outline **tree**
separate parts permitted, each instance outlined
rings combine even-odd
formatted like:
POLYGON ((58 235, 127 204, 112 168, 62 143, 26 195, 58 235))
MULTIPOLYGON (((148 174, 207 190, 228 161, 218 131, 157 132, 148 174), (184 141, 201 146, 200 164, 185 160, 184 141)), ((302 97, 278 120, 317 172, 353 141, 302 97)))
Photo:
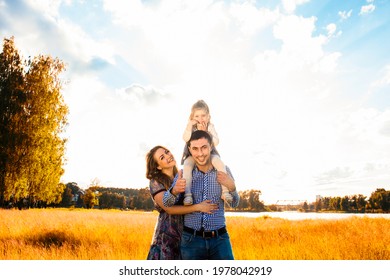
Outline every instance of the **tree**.
POLYGON ((322 210, 323 204, 322 199, 318 199, 315 203, 315 211, 318 212, 322 210))
POLYGON ((0 97, 2 106, 0 108, 0 118, 2 122, 0 133, 0 145, 1 149, 0 160, 0 198, 2 203, 11 200, 15 202, 26 199, 33 205, 37 203, 57 203, 61 201, 65 185, 59 183, 63 172, 63 165, 66 140, 59 136, 64 132, 67 122, 68 109, 64 102, 61 92, 62 84, 58 76, 64 69, 64 65, 60 60, 41 55, 31 58, 23 63, 14 45, 13 38, 4 40, 3 51, 0 56, 1 65, 0 70, 0 97))
POLYGON ((341 208, 341 197, 331 197, 329 203, 330 210, 332 210, 339 211, 341 208))
POLYGON ((66 187, 62 195, 62 199, 60 205, 58 206, 64 207, 68 207, 72 205, 73 199, 72 190, 70 188, 66 187))
POLYGON ((340 207, 341 205, 341 210, 344 211, 349 211, 350 207, 350 203, 349 198, 350 197, 346 196, 342 198, 341 197, 340 207))
POLYGON ((243 210, 247 210, 249 207, 249 192, 247 191, 240 191, 239 194, 240 198, 239 202, 238 209, 243 210))
POLYGON ((259 190, 253 190, 253 189, 249 191, 249 203, 251 211, 260 211, 264 210, 264 203, 261 201, 260 200, 261 191, 259 190))
POLYGON ((356 204, 358 213, 359 212, 363 212, 361 213, 365 212, 366 207, 367 203, 366 197, 367 199, 367 197, 361 194, 359 194, 356 199, 356 204))
POLYGON ((369 199, 369 202, 372 209, 381 210, 386 212, 390 210, 390 191, 386 191, 386 190, 382 188, 379 188, 374 191, 376 192, 371 193, 371 195, 369 199))
POLYGON ((90 188, 89 188, 84 195, 83 199, 85 206, 89 209, 91 209, 98 205, 99 205, 99 198, 98 200, 99 193, 94 191, 90 188))
POLYGON ((23 188, 23 184, 19 178, 22 171, 21 163, 19 162, 21 150, 19 149, 24 135, 19 130, 20 125, 23 113, 23 105, 25 102, 26 96, 23 90, 24 84, 24 76, 22 62, 18 52, 14 46, 13 39, 4 39, 3 51, 0 54, 0 141, 0 206, 4 206, 4 200, 10 200, 11 196, 25 197, 27 191, 23 188), (13 183, 16 186, 21 185, 16 192, 12 187, 13 183))
POLYGON ((309 207, 307 202, 305 201, 302 206, 303 209, 306 213, 308 211, 309 207))

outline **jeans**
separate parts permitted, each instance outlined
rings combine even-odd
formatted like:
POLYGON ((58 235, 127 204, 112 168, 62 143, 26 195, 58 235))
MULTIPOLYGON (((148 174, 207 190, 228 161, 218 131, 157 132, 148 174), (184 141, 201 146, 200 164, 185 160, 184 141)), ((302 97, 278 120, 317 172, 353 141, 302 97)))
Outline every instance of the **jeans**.
POLYGON ((213 260, 234 260, 230 239, 228 233, 225 233, 212 238, 204 238, 187 232, 183 232, 181 242, 181 252, 183 260, 204 260, 208 259, 213 260))

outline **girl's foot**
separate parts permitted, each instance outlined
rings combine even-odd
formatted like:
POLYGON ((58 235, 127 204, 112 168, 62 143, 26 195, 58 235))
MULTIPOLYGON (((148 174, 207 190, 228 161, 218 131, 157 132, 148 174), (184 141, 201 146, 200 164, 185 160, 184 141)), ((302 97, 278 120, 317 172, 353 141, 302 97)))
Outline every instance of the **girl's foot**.
POLYGON ((184 197, 184 205, 189 206, 187 205, 191 205, 193 204, 193 200, 192 195, 191 193, 186 193, 184 197))
POLYGON ((232 202, 233 198, 231 194, 227 191, 223 191, 225 192, 222 192, 222 194, 221 198, 230 206, 232 202))

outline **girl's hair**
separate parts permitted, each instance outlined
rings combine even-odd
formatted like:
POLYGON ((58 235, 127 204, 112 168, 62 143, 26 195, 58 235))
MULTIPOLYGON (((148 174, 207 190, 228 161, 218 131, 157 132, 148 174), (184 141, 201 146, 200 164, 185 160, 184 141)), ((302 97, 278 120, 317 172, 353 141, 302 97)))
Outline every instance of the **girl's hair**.
MULTIPOLYGON (((146 178, 150 180, 154 179, 155 180, 160 183, 163 184, 166 189, 167 189, 171 186, 172 180, 170 177, 157 168, 158 164, 155 159, 154 156, 157 150, 161 148, 165 150, 168 150, 164 147, 158 145, 153 148, 147 153, 146 158, 146 178)), ((173 171, 173 175, 175 176, 178 172, 178 170, 176 166, 174 166, 173 171)))
POLYGON ((192 119, 194 114, 196 110, 200 110, 201 109, 205 111, 206 113, 210 115, 209 107, 208 106, 204 100, 199 100, 195 103, 194 103, 191 109, 190 119, 192 119))

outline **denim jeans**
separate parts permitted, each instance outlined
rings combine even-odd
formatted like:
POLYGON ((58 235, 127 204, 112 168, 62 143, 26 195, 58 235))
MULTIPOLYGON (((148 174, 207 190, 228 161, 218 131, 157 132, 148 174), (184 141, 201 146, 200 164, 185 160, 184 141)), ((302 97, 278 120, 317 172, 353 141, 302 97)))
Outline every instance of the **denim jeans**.
POLYGON ((183 232, 181 242, 181 252, 183 260, 203 260, 207 259, 214 260, 234 260, 230 239, 228 233, 225 233, 212 238, 204 238, 187 232, 183 232))

